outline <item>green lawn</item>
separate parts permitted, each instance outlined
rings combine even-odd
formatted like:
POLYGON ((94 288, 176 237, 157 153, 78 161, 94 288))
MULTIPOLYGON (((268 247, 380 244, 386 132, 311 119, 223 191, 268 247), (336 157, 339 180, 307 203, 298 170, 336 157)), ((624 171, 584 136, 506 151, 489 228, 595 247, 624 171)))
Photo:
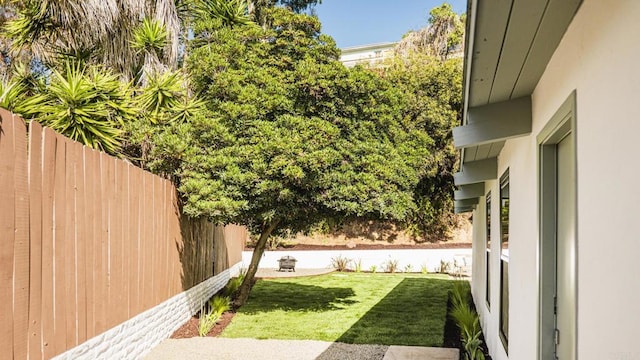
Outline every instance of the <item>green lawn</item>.
POLYGON ((222 337, 244 337, 264 339, 307 339, 362 344, 433 346, 442 346, 446 317, 448 294, 453 282, 442 276, 431 275, 377 274, 353 273, 333 273, 327 275, 301 278, 258 280, 246 305, 242 307, 223 333, 222 337))

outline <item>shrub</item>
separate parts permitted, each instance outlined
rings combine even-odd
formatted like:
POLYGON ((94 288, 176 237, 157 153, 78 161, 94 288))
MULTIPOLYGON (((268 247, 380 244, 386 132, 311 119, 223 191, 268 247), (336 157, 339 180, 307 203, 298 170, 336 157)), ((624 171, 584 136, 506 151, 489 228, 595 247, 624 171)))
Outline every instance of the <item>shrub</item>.
POLYGON ((212 298, 209 303, 210 308, 212 313, 217 314, 219 318, 223 313, 231 309, 231 299, 227 296, 221 296, 217 295, 212 298))
POLYGON ((481 347, 482 343, 481 336, 482 332, 479 321, 479 317, 476 311, 472 309, 471 302, 470 288, 468 282, 464 281, 456 281, 451 291, 451 299, 452 309, 450 315, 453 318, 461 333, 461 341, 463 348, 464 356, 465 360, 484 360, 485 358, 481 347))
POLYGON ((428 268, 426 263, 423 263, 421 266, 421 273, 424 274, 428 274, 428 268))
POLYGON ((459 307, 464 305, 468 305, 471 303, 470 288, 468 281, 455 281, 453 287, 451 291, 451 297, 453 308, 459 307))
POLYGON ((395 259, 388 259, 383 265, 384 272, 393 273, 397 272, 398 270, 399 264, 399 260, 395 259))
POLYGON ((240 276, 230 279, 229 281, 224 288, 222 292, 223 295, 232 298, 234 298, 237 291, 244 279, 244 276, 241 274, 240 276))
POLYGON ((406 273, 410 273, 413 272, 413 268, 411 264, 407 264, 404 268, 404 272, 406 273))
POLYGON ((349 263, 353 260, 347 258, 340 255, 339 256, 332 258, 331 261, 332 267, 333 267, 338 271, 343 272, 347 270, 348 270, 349 263))
POLYGON ((451 270, 451 263, 443 260, 440 261, 440 266, 437 272, 439 273, 446 274, 450 272, 451 270))
POLYGON ((370 272, 372 273, 376 273, 377 269, 377 266, 376 265, 372 265, 370 268, 370 272))
POLYGON ((359 259, 358 260, 355 264, 355 271, 358 273, 362 272, 362 261, 363 260, 359 259))

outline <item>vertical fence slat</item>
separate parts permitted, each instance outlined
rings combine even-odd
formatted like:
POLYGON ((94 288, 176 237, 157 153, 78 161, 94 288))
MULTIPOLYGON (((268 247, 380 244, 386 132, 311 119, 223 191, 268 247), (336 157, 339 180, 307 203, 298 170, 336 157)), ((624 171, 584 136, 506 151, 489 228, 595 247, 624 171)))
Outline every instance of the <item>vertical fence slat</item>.
POLYGON ((124 268, 123 264, 125 260, 125 256, 123 252, 125 239, 124 240, 125 225, 124 220, 125 212, 123 211, 126 198, 126 193, 124 189, 125 176, 124 171, 124 162, 115 160, 114 165, 116 177, 116 185, 117 189, 116 202, 115 227, 114 232, 115 236, 114 251, 115 257, 114 268, 116 277, 114 283, 116 291, 116 299, 117 303, 114 309, 115 316, 117 323, 124 322, 127 318, 126 316, 127 310, 123 305, 128 303, 125 291, 125 284, 127 280, 124 273, 124 268))
POLYGON ((64 247, 64 265, 65 278, 64 293, 66 333, 66 348, 71 348, 78 344, 78 335, 76 323, 77 315, 76 283, 77 275, 76 237, 77 233, 76 204, 77 186, 75 182, 75 164, 76 160, 72 141, 64 137, 66 156, 65 181, 66 182, 65 205, 65 234, 63 247, 64 247))
POLYGON ((140 187, 137 168, 129 166, 129 186, 130 192, 129 201, 129 234, 128 251, 131 255, 129 261, 128 273, 129 279, 129 297, 128 302, 129 312, 129 316, 133 317, 139 313, 138 309, 137 300, 139 295, 138 286, 139 282, 138 267, 138 260, 139 254, 138 250, 139 208, 138 202, 140 198, 139 193, 139 187, 140 187))
POLYGON ((117 320, 116 311, 118 305, 117 302, 118 297, 117 288, 118 273, 117 268, 117 226, 116 228, 118 213, 116 204, 117 200, 115 164, 115 160, 110 157, 106 157, 108 187, 107 187, 109 207, 108 218, 109 218, 108 256, 108 296, 107 323, 107 327, 110 328, 117 325, 117 320))
POLYGON ((66 333, 65 282, 65 253, 64 249, 66 232, 65 225, 66 181, 65 166, 66 166, 65 139, 60 135, 56 135, 55 185, 54 192, 54 239, 53 243, 54 253, 54 267, 53 271, 54 275, 54 315, 55 349, 54 354, 58 354, 67 349, 66 338, 66 333))
POLYGON ((16 157, 14 151, 14 122, 11 115, 4 111, 0 111, 0 190, 0 214, 0 238, 1 242, 0 247, 0 298, 4 300, 0 302, 0 346, 3 350, 0 354, 1 359, 13 359, 13 304, 11 300, 13 296, 13 277, 14 243, 15 236, 14 231, 15 212, 14 205, 15 201, 14 170, 14 161, 16 157))
POLYGON ((27 347, 29 296, 29 212, 28 177, 27 134, 25 122, 18 117, 14 117, 14 142, 16 158, 15 163, 15 230, 14 263, 14 357, 18 359, 27 358, 27 347))
MULTIPOLYGON (((143 263, 143 272, 142 289, 143 309, 147 309, 151 307, 152 303, 152 269, 153 263, 152 250, 153 244, 152 240, 153 224, 152 216, 144 215, 144 230, 142 238, 143 242, 142 252, 146 255, 142 257, 143 263)), ((153 177, 146 173, 143 175, 144 183, 144 214, 150 214, 153 208, 153 177)))
POLYGON ((74 181, 76 185, 75 198, 76 203, 75 210, 76 216, 75 220, 76 232, 74 245, 75 249, 76 265, 76 289, 75 296, 76 310, 77 344, 87 341, 87 294, 86 289, 87 285, 86 278, 86 263, 87 215, 85 205, 85 170, 84 148, 79 142, 73 142, 72 147, 74 155, 74 181))
POLYGON ((96 298, 101 299, 96 305, 96 332, 101 333, 107 329, 107 321, 108 293, 108 252, 109 222, 108 173, 108 156, 102 153, 98 155, 100 166, 100 206, 98 210, 100 211, 99 218, 99 231, 98 242, 95 247, 96 265, 96 298))
MULTIPOLYGON (((130 266, 130 259, 129 244, 131 243, 130 228, 132 223, 130 210, 131 194, 130 169, 127 163, 120 161, 123 175, 123 193, 124 199, 122 204, 123 222, 122 232, 123 240, 121 249, 122 257, 123 289, 124 298, 123 300, 123 304, 129 304, 130 296, 130 285, 131 281, 130 266)), ((124 310, 123 314, 125 319, 129 319, 131 312, 129 306, 122 306, 124 310)))
POLYGON ((55 355, 55 333, 54 290, 55 281, 54 274, 54 200, 56 157, 56 147, 57 139, 55 133, 50 128, 45 128, 43 132, 44 136, 43 143, 42 184, 42 255, 43 259, 42 266, 42 331, 43 357, 48 359, 55 355))
POLYGON ((33 359, 42 358, 42 287, 43 261, 42 247, 43 243, 42 218, 42 146, 43 138, 41 125, 32 121, 29 127, 29 190, 30 212, 29 216, 30 238, 30 271, 29 310, 28 353, 29 359, 33 359))
POLYGON ((84 185, 85 221, 85 235, 82 240, 85 246, 84 253, 85 263, 84 270, 86 285, 86 334, 87 338, 91 338, 97 335, 95 328, 95 306, 97 299, 95 297, 95 245, 98 234, 96 232, 97 227, 95 221, 97 217, 96 210, 96 203, 99 203, 96 198, 96 194, 99 193, 99 182, 96 186, 96 169, 99 169, 99 163, 96 163, 95 151, 85 147, 83 148, 84 164, 83 163, 84 185))

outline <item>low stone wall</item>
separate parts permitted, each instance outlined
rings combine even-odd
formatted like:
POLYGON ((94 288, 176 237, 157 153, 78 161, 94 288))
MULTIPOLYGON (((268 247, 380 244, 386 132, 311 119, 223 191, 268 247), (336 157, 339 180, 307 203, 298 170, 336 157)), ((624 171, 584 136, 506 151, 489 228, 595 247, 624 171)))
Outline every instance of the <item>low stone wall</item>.
POLYGON ((242 266, 240 262, 232 267, 187 290, 115 327, 53 358, 57 359, 137 359, 141 358, 162 341, 168 337, 200 309, 203 303, 225 286, 231 277, 237 276, 242 266))
MULTIPOLYGON (((362 271, 368 271, 375 265, 378 272, 382 272, 386 264, 390 261, 398 260, 398 271, 404 271, 409 264, 412 272, 420 272, 423 266, 427 268, 429 272, 439 271, 442 262, 448 263, 453 273, 455 265, 466 275, 471 275, 471 262, 472 248, 462 249, 400 249, 378 250, 326 250, 292 251, 265 251, 260 263, 259 268, 278 268, 278 260, 283 256, 292 256, 297 259, 296 268, 307 269, 315 269, 332 268, 332 259, 339 257, 351 259, 349 269, 355 269, 356 263, 360 262, 362 271)), ((245 268, 249 266, 252 255, 252 251, 244 251, 242 259, 245 268)))

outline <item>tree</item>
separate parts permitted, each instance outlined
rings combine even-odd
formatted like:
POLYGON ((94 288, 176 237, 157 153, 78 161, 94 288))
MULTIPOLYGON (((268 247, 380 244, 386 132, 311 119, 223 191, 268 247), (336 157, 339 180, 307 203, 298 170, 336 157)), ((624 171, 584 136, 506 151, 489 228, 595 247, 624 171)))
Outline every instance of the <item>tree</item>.
POLYGON ((134 31, 141 26, 141 18, 145 17, 154 20, 163 30, 165 40, 161 61, 171 67, 177 64, 181 23, 179 17, 179 9, 184 6, 184 1, 164 0, 145 1, 133 0, 112 0, 96 1, 74 0, 26 0, 15 7, 17 15, 6 23, 5 31, 10 40, 14 55, 27 51, 37 59, 47 64, 56 63, 60 53, 71 55, 93 64, 101 64, 131 80, 139 75, 144 59, 131 45, 134 31))
POLYGON ((427 240, 439 240, 449 238, 450 230, 456 223, 456 218, 452 212, 454 187, 453 174, 458 157, 458 153, 453 146, 452 129, 460 123, 462 104, 462 59, 456 58, 442 61, 438 58, 417 52, 412 52, 403 57, 397 56, 380 72, 385 79, 389 81, 404 94, 405 104, 403 111, 404 116, 416 126, 426 131, 433 140, 433 144, 429 149, 432 163, 436 166, 435 173, 421 178, 416 190, 415 197, 419 208, 406 223, 414 233, 427 240))
POLYGON ((245 302, 268 237, 286 231, 305 231, 322 219, 361 217, 401 221, 417 209, 413 196, 419 178, 434 170, 428 161, 428 149, 433 143, 426 133, 401 117, 402 94, 388 82, 361 67, 350 71, 337 61, 339 52, 332 39, 319 33, 320 25, 316 17, 295 14, 279 7, 268 11, 268 22, 274 26, 267 29, 251 24, 242 27, 209 29, 214 41, 192 50, 188 64, 194 88, 206 101, 207 109, 179 127, 169 128, 155 139, 154 166, 165 169, 172 168, 184 199, 184 213, 193 216, 205 216, 217 222, 243 224, 259 236, 250 265, 236 301, 236 306, 245 302))
POLYGON ((428 21, 428 26, 416 31, 411 31, 405 35, 396 48, 396 52, 401 56, 407 56, 412 52, 420 52, 444 60, 459 47, 463 47, 464 35, 464 23, 466 19, 465 15, 460 16, 453 11, 452 6, 444 2, 441 6, 431 9, 428 21))

